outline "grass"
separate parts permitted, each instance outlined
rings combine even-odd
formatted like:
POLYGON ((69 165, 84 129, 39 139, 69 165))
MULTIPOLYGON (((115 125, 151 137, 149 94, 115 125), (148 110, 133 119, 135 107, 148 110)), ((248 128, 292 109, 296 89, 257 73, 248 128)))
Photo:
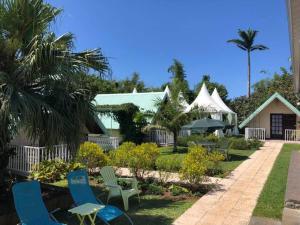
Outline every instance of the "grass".
MULTIPOLYGON (((172 224, 172 222, 194 204, 197 199, 196 197, 179 200, 181 199, 176 200, 164 197, 157 195, 145 195, 141 197, 141 202, 139 205, 136 198, 130 200, 130 208, 128 212, 127 212, 135 224, 152 225, 162 224, 167 225, 172 224)), ((71 215, 66 211, 62 211, 56 214, 56 216, 59 221, 63 223, 75 225, 79 225, 77 218, 71 215)), ((122 200, 120 199, 114 199, 109 203, 122 209, 123 209, 122 200)), ((113 222, 112 225, 118 225, 129 224, 124 217, 122 217, 113 222)), ((93 190, 97 196, 100 192, 104 193, 102 187, 93 185, 93 190)), ((58 186, 66 187, 67 183, 66 180, 54 183, 54 184, 58 186)), ((102 195, 101 200, 106 203, 106 195, 102 195)))
MULTIPOLYGON (((255 152, 255 150, 240 150, 230 149, 229 152, 230 158, 228 161, 224 161, 220 162, 220 168, 222 169, 222 173, 217 175, 219 176, 217 177, 223 177, 227 176, 230 172, 240 165, 244 160, 248 159, 251 154, 255 152)), ((178 147, 178 151, 177 153, 173 153, 172 151, 172 147, 161 147, 160 149, 161 153, 160 158, 169 158, 174 159, 174 161, 182 160, 187 153, 187 147, 178 147)))
POLYGON ((283 148, 278 156, 270 173, 258 200, 257 204, 253 213, 254 216, 271 218, 278 219, 282 219, 282 211, 284 207, 284 198, 286 187, 287 178, 290 159, 292 151, 296 150, 300 150, 300 144, 284 144, 283 148))

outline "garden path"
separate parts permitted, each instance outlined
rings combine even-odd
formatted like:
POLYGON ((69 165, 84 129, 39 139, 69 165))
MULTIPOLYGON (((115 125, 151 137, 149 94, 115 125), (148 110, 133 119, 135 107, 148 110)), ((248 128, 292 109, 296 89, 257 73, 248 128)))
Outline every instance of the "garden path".
POLYGON ((189 209, 176 220, 173 223, 173 225, 248 225, 253 211, 260 193, 276 159, 282 147, 283 143, 282 141, 266 141, 262 148, 254 153, 231 173, 228 179, 222 179, 219 183, 219 188, 209 192, 201 198, 189 209))
MULTIPOLYGON (((187 181, 181 180, 179 174, 177 173, 171 172, 167 172, 149 171, 145 171, 143 178, 151 178, 160 179, 163 177, 164 182, 172 182, 176 183, 181 182, 185 183, 189 181, 187 181)), ((204 181, 203 180, 203 184, 210 185, 218 186, 218 185, 222 179, 223 178, 211 177, 206 177, 204 181)), ((116 172, 118 175, 123 176, 132 176, 132 174, 128 168, 118 168, 116 172)))

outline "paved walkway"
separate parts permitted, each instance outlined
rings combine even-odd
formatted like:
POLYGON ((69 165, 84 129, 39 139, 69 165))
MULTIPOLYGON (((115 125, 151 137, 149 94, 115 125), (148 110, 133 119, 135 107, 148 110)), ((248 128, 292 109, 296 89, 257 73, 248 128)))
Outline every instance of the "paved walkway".
POLYGON ((233 171, 228 179, 223 179, 219 182, 219 186, 218 190, 211 191, 198 200, 194 205, 183 214, 172 224, 177 225, 248 225, 257 200, 266 180, 275 160, 284 142, 278 141, 266 141, 264 146, 262 148, 251 155, 250 159, 246 160, 238 167, 233 171))

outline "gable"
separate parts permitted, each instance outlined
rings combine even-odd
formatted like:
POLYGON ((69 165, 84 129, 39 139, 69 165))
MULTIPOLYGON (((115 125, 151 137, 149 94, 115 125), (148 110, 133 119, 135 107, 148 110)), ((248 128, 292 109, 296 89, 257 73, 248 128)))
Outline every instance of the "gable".
POLYGON ((300 116, 300 111, 289 102, 283 97, 278 93, 277 92, 274 94, 268 99, 260 106, 247 118, 242 122, 239 126, 240 129, 244 127, 260 113, 274 102, 275 98, 276 99, 282 103, 287 109, 294 113, 298 116, 300 116))

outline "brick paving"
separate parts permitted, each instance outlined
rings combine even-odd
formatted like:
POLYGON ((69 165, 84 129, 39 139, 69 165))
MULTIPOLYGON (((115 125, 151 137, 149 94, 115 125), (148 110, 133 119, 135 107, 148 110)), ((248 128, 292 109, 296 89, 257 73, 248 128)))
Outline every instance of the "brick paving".
POLYGON ((245 161, 233 171, 229 177, 218 182, 218 188, 209 192, 201 198, 189 209, 176 220, 173 223, 173 225, 248 225, 253 211, 260 193, 276 159, 282 147, 283 143, 282 141, 266 141, 263 147, 251 155, 249 159, 245 161))

